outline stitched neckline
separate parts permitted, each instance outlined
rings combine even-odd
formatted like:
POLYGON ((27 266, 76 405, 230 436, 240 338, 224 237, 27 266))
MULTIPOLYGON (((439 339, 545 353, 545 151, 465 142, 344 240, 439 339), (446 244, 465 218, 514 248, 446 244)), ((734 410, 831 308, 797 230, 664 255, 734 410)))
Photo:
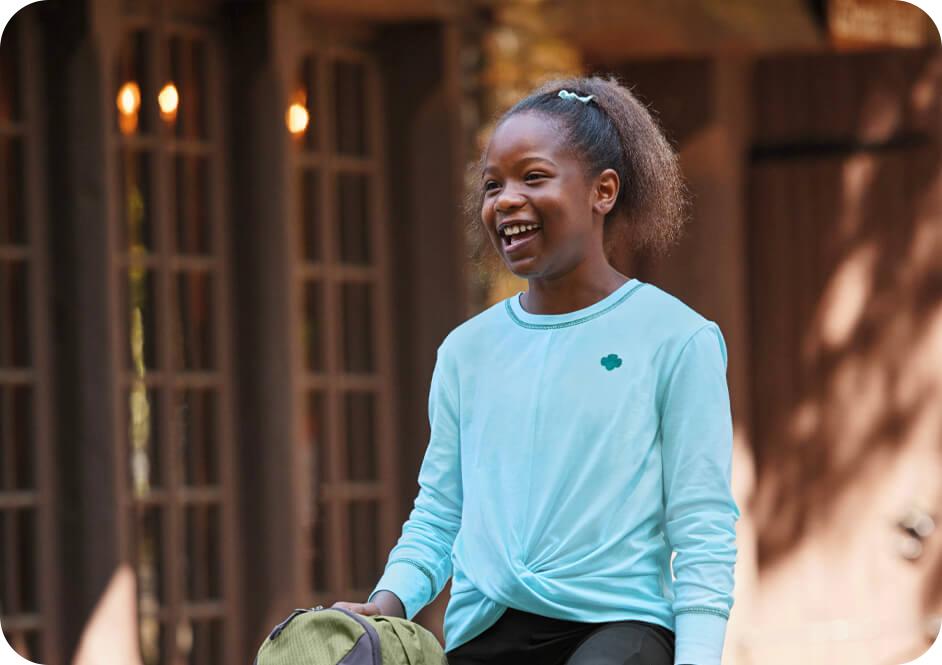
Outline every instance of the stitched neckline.
POLYGON ((521 292, 505 300, 505 309, 512 320, 522 327, 532 329, 555 329, 568 327, 584 323, 604 315, 624 302, 645 283, 632 278, 609 295, 593 304, 575 311, 556 314, 535 314, 527 312, 520 303, 521 292))

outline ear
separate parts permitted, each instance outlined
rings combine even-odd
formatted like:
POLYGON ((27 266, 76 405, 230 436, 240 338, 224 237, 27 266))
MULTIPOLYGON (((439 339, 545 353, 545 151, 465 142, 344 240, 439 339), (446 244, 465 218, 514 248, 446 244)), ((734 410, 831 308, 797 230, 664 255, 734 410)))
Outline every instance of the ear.
POLYGON ((616 202, 620 188, 620 181, 617 172, 613 169, 604 169, 596 178, 593 191, 593 212, 605 216, 612 210, 616 202))

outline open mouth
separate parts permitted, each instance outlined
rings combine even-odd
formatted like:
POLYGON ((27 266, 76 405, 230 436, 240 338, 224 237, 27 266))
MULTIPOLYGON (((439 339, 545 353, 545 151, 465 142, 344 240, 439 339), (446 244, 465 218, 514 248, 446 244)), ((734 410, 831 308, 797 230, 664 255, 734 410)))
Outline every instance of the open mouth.
POLYGON ((504 226, 499 230, 499 234, 503 241, 504 246, 509 249, 518 247, 541 232, 541 224, 509 224, 504 226))

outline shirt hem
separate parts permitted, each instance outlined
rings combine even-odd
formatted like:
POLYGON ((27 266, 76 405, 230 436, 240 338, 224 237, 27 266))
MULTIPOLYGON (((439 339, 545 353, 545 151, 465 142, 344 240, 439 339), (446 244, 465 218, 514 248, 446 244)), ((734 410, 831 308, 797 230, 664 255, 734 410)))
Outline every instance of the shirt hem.
MULTIPOLYGON (((640 613, 622 616, 618 618, 595 622, 589 621, 581 621, 565 618, 540 615, 548 618, 557 619, 574 623, 593 624, 601 625, 615 623, 622 621, 639 621, 660 626, 672 632, 676 637, 676 630, 675 626, 667 624, 659 618, 650 614, 640 613)), ((456 644, 447 646, 446 654, 451 652, 479 637, 496 624, 504 614, 509 607, 505 605, 499 615, 489 624, 478 632, 456 644)))

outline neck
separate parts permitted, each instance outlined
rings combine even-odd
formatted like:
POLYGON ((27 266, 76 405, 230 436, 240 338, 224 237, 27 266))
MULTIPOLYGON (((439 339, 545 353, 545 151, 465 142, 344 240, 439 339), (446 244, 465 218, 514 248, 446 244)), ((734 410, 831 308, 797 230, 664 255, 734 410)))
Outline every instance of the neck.
POLYGON ((583 265, 561 276, 553 278, 532 278, 528 280, 529 288, 522 301, 525 310, 534 314, 558 314, 570 312, 585 308, 603 299, 627 282, 629 278, 619 272, 605 261, 600 265, 583 265))

